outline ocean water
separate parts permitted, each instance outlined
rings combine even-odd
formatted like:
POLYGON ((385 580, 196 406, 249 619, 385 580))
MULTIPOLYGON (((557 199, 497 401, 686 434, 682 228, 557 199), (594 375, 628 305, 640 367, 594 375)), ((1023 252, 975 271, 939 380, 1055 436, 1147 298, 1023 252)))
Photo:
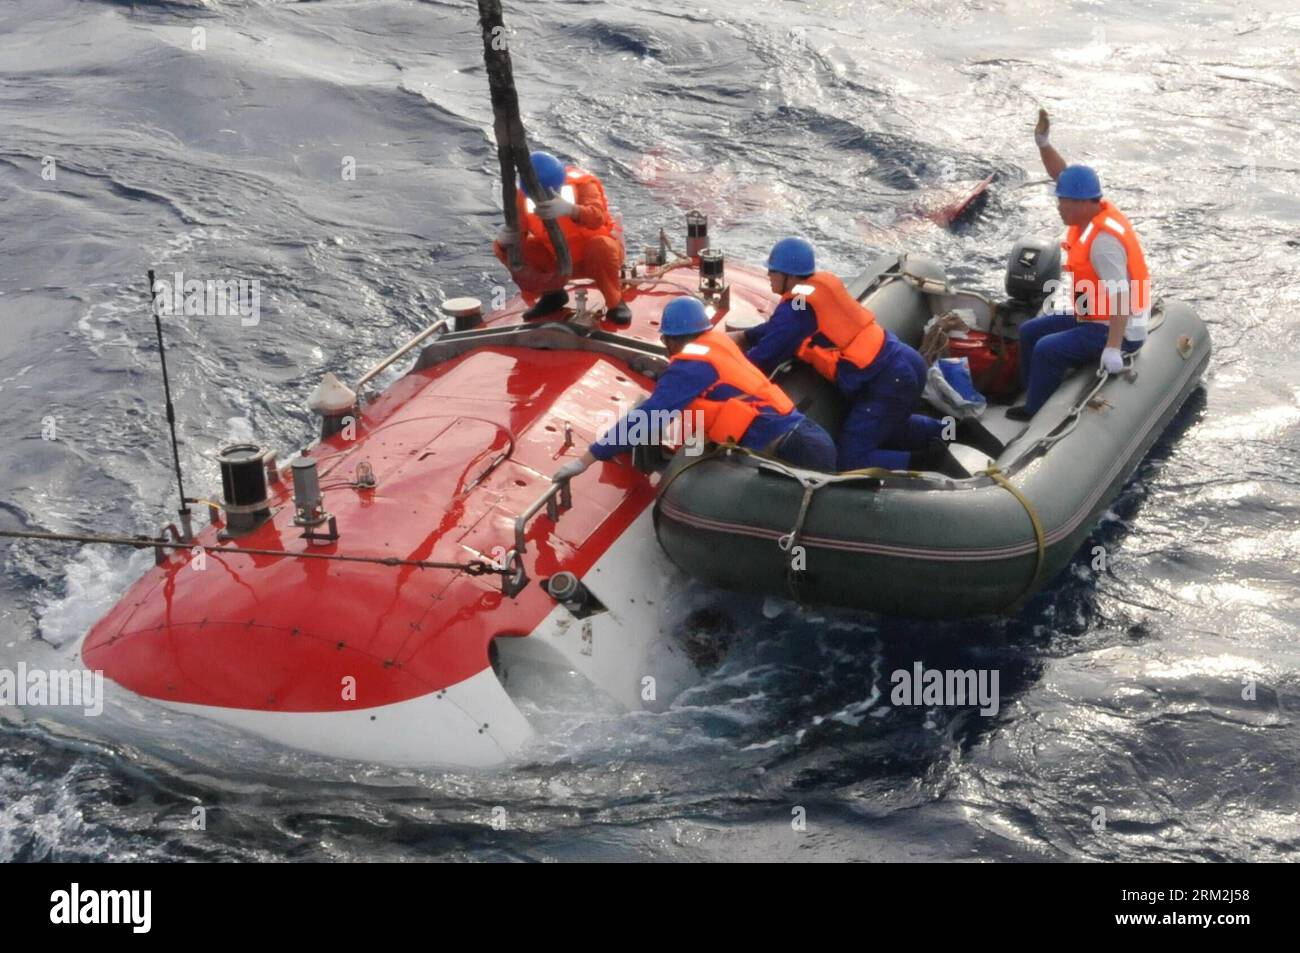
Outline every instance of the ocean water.
MULTIPOLYGON (((936 626, 767 603, 683 585, 682 618, 723 619, 721 665, 664 714, 621 714, 557 692, 528 702, 544 734, 517 766, 494 774, 422 772, 322 761, 138 705, 116 705, 99 720, 0 713, 0 859, 520 859, 1288 860, 1300 843, 1300 276, 1300 167, 1294 157, 1300 14, 1284 3, 723 2, 682 4, 535 1, 506 5, 530 141, 600 173, 636 246, 701 206, 729 256, 758 261, 776 236, 803 232, 842 275, 887 249, 917 249, 942 260, 961 283, 995 294, 1014 238, 1060 231, 1030 132, 1039 105, 1052 112, 1055 144, 1070 158, 1097 165, 1110 195, 1139 227, 1160 292, 1192 302, 1210 326, 1216 353, 1205 382, 1113 506, 1076 563, 1013 618, 936 626), (920 660, 928 667, 998 669, 1000 710, 889 706, 890 673, 920 660), (923 212, 972 181, 998 173, 988 204, 955 231, 936 228, 923 212), (1111 554, 1106 572, 1091 571, 1093 544, 1111 554)), ((0 402, 0 527, 140 533, 170 518, 174 494, 144 273, 259 277, 261 322, 216 318, 177 324, 168 346, 186 472, 208 475, 214 448, 238 438, 290 449, 310 439, 306 398, 327 369, 351 378, 426 323, 444 296, 491 297, 505 277, 488 248, 500 220, 491 120, 473 3, 399 0, 116 0, 8 0, 0 12, 0 402)), ((0 542, 0 667, 55 664, 149 563, 145 554, 0 542)))

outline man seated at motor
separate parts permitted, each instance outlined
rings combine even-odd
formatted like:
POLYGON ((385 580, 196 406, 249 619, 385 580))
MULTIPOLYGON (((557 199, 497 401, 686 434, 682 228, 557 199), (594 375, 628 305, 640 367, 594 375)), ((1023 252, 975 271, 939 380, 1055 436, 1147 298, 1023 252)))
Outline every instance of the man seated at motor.
POLYGON ((562 466, 552 478, 557 481, 575 477, 596 461, 605 461, 632 448, 628 434, 652 432, 653 426, 646 423, 677 412, 690 416, 709 441, 720 443, 732 442, 808 470, 833 471, 835 463, 835 446, 827 432, 796 409, 792 400, 746 359, 723 330, 714 330, 701 301, 685 296, 673 300, 663 309, 660 330, 670 361, 651 395, 598 438, 581 457, 562 466))
MULTIPOLYGON (((814 247, 803 238, 787 237, 775 243, 767 263, 771 290, 782 297, 769 321, 732 336, 747 349, 747 356, 760 370, 770 373, 792 357, 804 362, 836 386, 850 405, 838 441, 838 469, 842 471, 873 467, 901 470, 932 470, 956 477, 969 476, 943 441, 944 422, 913 412, 924 388, 928 367, 920 354, 878 323, 873 312, 852 297, 837 275, 816 269, 814 247)), ((956 438, 996 457, 1003 446, 974 420, 959 422, 956 438)))
POLYGON ((508 247, 522 242, 523 267, 511 275, 522 291, 541 294, 539 300, 523 314, 526 321, 555 314, 569 302, 564 278, 559 275, 555 250, 545 226, 545 221, 557 221, 567 243, 572 264, 572 278, 592 280, 604 299, 607 319, 616 324, 629 325, 632 314, 622 298, 620 271, 625 256, 619 226, 611 214, 602 184, 594 174, 574 166, 566 166, 549 152, 532 152, 531 162, 540 183, 553 197, 534 205, 521 188, 517 190, 518 217, 523 234, 503 225, 493 246, 496 257, 509 268, 508 247))
POLYGON ((1047 139, 1050 125, 1046 110, 1040 110, 1035 135, 1043 164, 1055 183, 1058 211, 1066 227, 1064 270, 1072 281, 1073 311, 1044 315, 1026 322, 1019 331, 1021 382, 1026 388, 1025 403, 1006 412, 1009 419, 1030 420, 1059 386, 1066 371, 1100 359, 1100 367, 1112 375, 1123 370, 1123 353, 1136 351, 1145 340, 1150 308, 1150 279, 1141 244, 1130 222, 1113 204, 1103 198, 1098 173, 1084 165, 1068 165, 1047 139))

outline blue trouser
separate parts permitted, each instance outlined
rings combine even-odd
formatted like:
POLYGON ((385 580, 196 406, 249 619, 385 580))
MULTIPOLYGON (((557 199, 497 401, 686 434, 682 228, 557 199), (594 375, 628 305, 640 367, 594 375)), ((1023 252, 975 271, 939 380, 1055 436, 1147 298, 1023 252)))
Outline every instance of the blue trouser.
MULTIPOLYGON (((1021 382, 1026 388, 1025 410, 1035 414, 1059 386, 1065 373, 1073 367, 1098 361, 1105 347, 1109 329, 1108 321, 1079 321, 1073 314, 1052 313, 1029 320, 1021 326, 1019 337, 1021 382)), ((1121 349, 1126 352, 1136 351, 1142 344, 1125 340, 1121 349)))
POLYGON ((842 471, 870 467, 906 469, 910 466, 911 452, 925 449, 931 441, 941 436, 943 425, 941 421, 911 412, 920 399, 925 383, 928 368, 923 357, 912 347, 901 345, 892 349, 886 365, 852 397, 853 404, 846 417, 838 443, 838 469, 842 471))
POLYGON ((806 418, 777 443, 772 450, 778 458, 797 467, 826 472, 834 472, 836 467, 836 447, 830 435, 819 425, 810 419, 806 418))

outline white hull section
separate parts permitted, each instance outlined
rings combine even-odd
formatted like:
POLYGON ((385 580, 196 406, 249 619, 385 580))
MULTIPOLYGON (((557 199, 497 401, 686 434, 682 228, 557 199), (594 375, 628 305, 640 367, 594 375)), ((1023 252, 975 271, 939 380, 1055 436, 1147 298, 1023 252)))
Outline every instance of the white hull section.
POLYGON ((349 711, 325 712, 274 712, 158 702, 166 707, 240 729, 285 746, 336 758, 401 766, 434 766, 460 768, 482 768, 498 766, 509 760, 530 738, 533 730, 488 667, 474 676, 438 692, 394 704, 349 711))
MULTIPOLYGON (((607 609, 579 619, 558 603, 531 635, 496 638, 502 675, 508 685, 511 672, 541 666, 576 673, 627 710, 660 710, 700 675, 669 632, 665 610, 668 588, 676 573, 654 538, 650 509, 646 510, 588 572, 582 581, 607 609)), ((394 704, 347 711, 321 712, 278 712, 154 701, 164 707, 241 730, 281 745, 334 758, 408 767, 489 768, 507 764, 533 736, 533 729, 489 666, 470 678, 438 692, 394 704)))
POLYGON ((607 610, 579 619, 559 603, 528 638, 498 638, 495 642, 507 686, 512 670, 542 665, 575 672, 627 710, 662 710, 681 691, 699 681, 700 675, 670 631, 667 609, 670 590, 680 575, 661 549, 654 534, 651 507, 647 507, 581 580, 607 610))

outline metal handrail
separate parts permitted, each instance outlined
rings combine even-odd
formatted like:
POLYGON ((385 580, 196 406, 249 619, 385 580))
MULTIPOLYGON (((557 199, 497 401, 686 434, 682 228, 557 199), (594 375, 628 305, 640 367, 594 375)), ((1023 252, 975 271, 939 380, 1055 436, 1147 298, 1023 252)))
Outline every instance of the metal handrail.
POLYGON ((580 331, 566 322, 547 322, 536 325, 518 325, 492 326, 463 331, 452 331, 426 346, 412 369, 418 371, 481 347, 496 346, 524 347, 546 350, 573 350, 599 353, 625 361, 634 371, 652 376, 662 372, 667 366, 667 355, 662 347, 602 331, 580 331))
POLYGON ((444 317, 439 319, 410 339, 397 349, 368 370, 358 381, 353 390, 359 394, 364 386, 398 359, 413 349, 436 332, 445 329, 452 318, 444 317))
POLYGON ((545 506, 548 518, 554 523, 558 522, 561 513, 572 507, 572 496, 569 479, 562 479, 552 484, 542 496, 531 505, 515 521, 514 527, 515 539, 515 551, 521 558, 526 551, 525 533, 528 522, 545 506))

